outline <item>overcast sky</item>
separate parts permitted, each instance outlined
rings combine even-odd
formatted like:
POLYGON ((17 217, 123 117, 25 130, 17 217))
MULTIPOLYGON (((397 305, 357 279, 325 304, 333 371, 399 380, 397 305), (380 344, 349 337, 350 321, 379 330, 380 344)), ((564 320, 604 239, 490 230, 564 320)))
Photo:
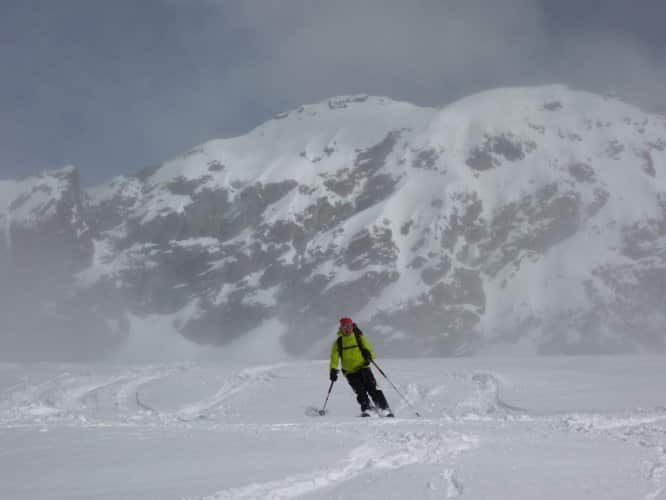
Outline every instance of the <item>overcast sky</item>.
POLYGON ((422 105, 441 106, 464 95, 497 86, 560 83, 598 92, 612 91, 646 108, 666 108, 666 1, 662 0, 247 0, 44 0, 0 0, 0 178, 14 178, 67 164, 77 165, 87 186, 152 165, 158 164, 206 140, 242 134, 279 112, 336 95, 359 93, 377 94, 422 105))

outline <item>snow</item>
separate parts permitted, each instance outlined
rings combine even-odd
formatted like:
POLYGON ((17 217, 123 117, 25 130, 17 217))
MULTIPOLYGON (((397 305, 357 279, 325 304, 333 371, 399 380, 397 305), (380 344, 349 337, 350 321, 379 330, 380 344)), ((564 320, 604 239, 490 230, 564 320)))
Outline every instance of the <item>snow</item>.
POLYGON ((423 108, 381 97, 369 97, 361 101, 349 103, 346 107, 332 110, 328 101, 354 100, 354 96, 336 98, 290 111, 285 118, 270 120, 241 137, 213 140, 194 148, 186 154, 166 163, 147 180, 152 185, 165 183, 176 178, 197 179, 205 175, 213 177, 208 186, 226 186, 233 180, 244 182, 278 182, 285 179, 302 178, 304 173, 312 169, 311 161, 319 157, 317 173, 324 171, 333 172, 343 164, 353 160, 353 150, 380 142, 398 123, 403 127, 421 128, 432 117, 435 110, 431 108, 423 108), (337 144, 348 157, 327 161, 324 150, 328 147, 336 149, 337 144), (223 170, 213 175, 208 168, 210 160, 225 166, 223 170))
MULTIPOLYGON (((235 346, 217 361, 201 351, 198 358, 154 364, 0 364, 0 499, 146 499, 383 498, 604 499, 657 499, 666 497, 666 411, 663 394, 666 366, 660 356, 534 358, 380 359, 378 363, 422 417, 418 419, 403 399, 376 373, 398 418, 360 418, 351 390, 342 379, 334 385, 325 416, 309 416, 313 408, 321 408, 328 387, 327 360, 299 361, 270 359, 274 344, 264 344, 262 362, 248 356, 247 346, 235 346)), ((270 342, 266 332, 280 325, 266 325, 258 343, 270 342)))
POLYGON ((18 181, 8 180, 0 180, 0 220, 5 219, 4 224, 21 225, 25 227, 31 227, 54 215, 56 204, 71 186, 69 177, 77 170, 72 166, 65 166, 36 176, 32 176, 18 181))
POLYGON ((107 202, 111 202, 117 196, 128 199, 138 199, 141 195, 141 183, 140 179, 133 177, 127 177, 117 176, 103 184, 86 188, 86 192, 90 198, 91 204, 98 205, 107 202))

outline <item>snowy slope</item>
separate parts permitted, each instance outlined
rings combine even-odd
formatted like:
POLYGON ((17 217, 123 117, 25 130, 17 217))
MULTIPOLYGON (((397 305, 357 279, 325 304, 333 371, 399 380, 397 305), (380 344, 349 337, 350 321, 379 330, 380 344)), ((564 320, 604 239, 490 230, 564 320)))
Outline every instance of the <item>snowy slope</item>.
POLYGON ((419 419, 387 383, 382 385, 398 417, 361 419, 350 389, 343 380, 335 384, 325 417, 309 416, 309 407, 321 408, 328 384, 325 360, 247 366, 239 362, 126 365, 0 364, 0 496, 4 499, 146 499, 387 498, 601 499, 660 499, 666 495, 666 412, 661 381, 666 379, 663 357, 555 357, 553 358, 380 360, 380 365, 423 417, 419 419))

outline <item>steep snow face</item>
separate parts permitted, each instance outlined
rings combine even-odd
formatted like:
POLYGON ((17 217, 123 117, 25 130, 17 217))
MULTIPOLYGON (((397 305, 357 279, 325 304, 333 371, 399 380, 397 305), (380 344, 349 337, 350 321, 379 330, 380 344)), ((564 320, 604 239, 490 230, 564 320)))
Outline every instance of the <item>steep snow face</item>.
POLYGON ((176 327, 188 337, 205 343, 226 343, 267 322, 275 320, 283 348, 292 353, 322 353, 338 316, 351 315, 372 334, 383 351, 396 355, 453 354, 497 349, 506 343, 537 352, 609 352, 664 348, 666 257, 664 250, 666 227, 666 120, 615 99, 555 86, 501 89, 471 96, 442 109, 422 108, 380 97, 354 96, 336 98, 279 115, 244 136, 208 142, 171 161, 132 177, 121 177, 88 191, 84 215, 94 231, 94 254, 89 267, 78 274, 79 285, 89 294, 102 291, 131 313, 173 315, 176 327))

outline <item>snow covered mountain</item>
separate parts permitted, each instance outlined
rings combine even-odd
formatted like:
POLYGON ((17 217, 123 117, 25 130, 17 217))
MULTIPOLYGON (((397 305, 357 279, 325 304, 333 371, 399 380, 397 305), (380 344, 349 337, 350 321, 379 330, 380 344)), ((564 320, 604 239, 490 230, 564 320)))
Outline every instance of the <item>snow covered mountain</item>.
POLYGON ((493 350, 501 346, 544 353, 590 353, 664 349, 666 332, 666 119, 610 97, 549 86, 494 90, 469 97, 442 109, 422 108, 380 97, 357 96, 336 98, 278 115, 244 136, 208 142, 158 167, 80 191, 74 170, 69 168, 19 182, 0 181, 0 224, 7 268, 18 269, 15 258, 39 259, 25 248, 60 251, 57 282, 69 292, 49 295, 54 313, 68 317, 63 301, 92 317, 105 319, 95 336, 120 339, 138 318, 152 318, 200 343, 224 344, 262 329, 291 354, 319 355, 328 347, 337 316, 352 315, 387 355, 446 355, 493 350))

